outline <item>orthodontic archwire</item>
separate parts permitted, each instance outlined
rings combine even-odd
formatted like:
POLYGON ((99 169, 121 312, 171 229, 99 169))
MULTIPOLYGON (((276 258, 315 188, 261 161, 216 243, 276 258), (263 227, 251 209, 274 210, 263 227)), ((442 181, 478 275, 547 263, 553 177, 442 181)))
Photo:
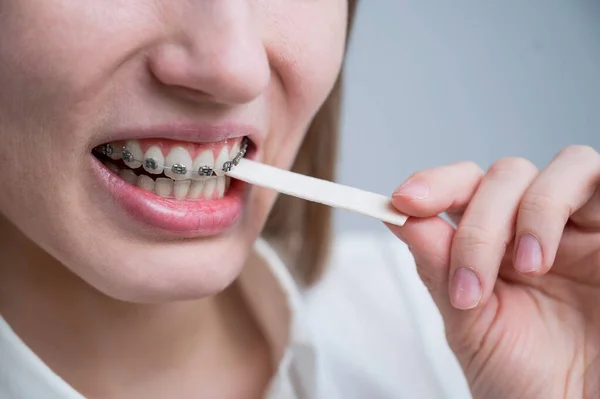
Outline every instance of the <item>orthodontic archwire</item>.
MULTIPOLYGON (((135 159, 132 153, 124 145, 121 149, 121 155, 120 159, 126 162, 139 162, 148 169, 157 170, 161 168, 164 170, 170 169, 174 175, 184 175, 188 173, 188 169, 186 165, 176 164, 170 166, 164 165, 159 165, 155 159, 149 158, 143 160, 135 159)), ((240 161, 246 154, 249 144, 249 139, 244 137, 241 143, 240 150, 236 155, 233 160, 226 161, 221 168, 221 172, 226 173, 231 171, 234 167, 238 165, 240 161)), ((115 148, 112 144, 108 143, 95 147, 94 150, 109 157, 115 154, 115 148)), ((212 176, 218 176, 215 172, 212 166, 206 165, 199 167, 196 173, 200 176, 208 178, 212 176)))

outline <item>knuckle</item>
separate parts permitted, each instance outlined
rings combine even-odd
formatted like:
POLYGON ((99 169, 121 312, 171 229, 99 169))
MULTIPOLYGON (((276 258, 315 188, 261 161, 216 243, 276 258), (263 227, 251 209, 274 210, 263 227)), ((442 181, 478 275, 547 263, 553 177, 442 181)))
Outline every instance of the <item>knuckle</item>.
POLYGON ((592 147, 588 145, 571 145, 564 148, 559 152, 559 156, 562 156, 577 159, 593 159, 595 160, 600 158, 600 154, 592 147))
POLYGON ((499 240, 500 235, 493 232, 481 226, 473 224, 461 224, 458 228, 455 234, 453 242, 453 249, 457 250, 456 256, 459 256, 461 263, 465 266, 471 266, 476 267, 481 265, 471 264, 476 261, 475 255, 487 253, 492 248, 496 248, 500 245, 506 246, 508 243, 499 240))
POLYGON ((490 242, 493 238, 493 234, 489 230, 484 227, 474 224, 461 224, 456 231, 454 239, 455 243, 458 242, 472 244, 486 244, 490 242))
POLYGON ((462 175, 466 174, 470 176, 481 177, 484 173, 483 169, 477 164, 471 161, 462 161, 438 167, 425 169, 413 173, 407 180, 427 180, 431 179, 436 180, 443 180, 448 178, 448 176, 458 172, 462 175))
POLYGON ((521 201, 520 208, 521 213, 525 212, 525 213, 543 216, 550 215, 560 215, 563 221, 566 222, 571 214, 571 206, 565 203, 562 203, 551 195, 537 192, 527 192, 521 201))
POLYGON ((516 174, 522 175, 524 174, 529 175, 537 173, 537 167, 530 161, 524 158, 518 157, 506 157, 508 158, 503 158, 493 163, 488 170, 487 174, 489 178, 496 180, 505 180, 514 178, 516 174))
POLYGON ((428 180, 428 178, 436 173, 436 169, 432 168, 427 168, 429 169, 425 169, 417 171, 411 174, 406 180, 407 181, 415 181, 428 180))
POLYGON ((484 174, 484 172, 482 168, 476 163, 472 161, 460 161, 449 166, 462 169, 468 171, 474 175, 480 176, 484 174))

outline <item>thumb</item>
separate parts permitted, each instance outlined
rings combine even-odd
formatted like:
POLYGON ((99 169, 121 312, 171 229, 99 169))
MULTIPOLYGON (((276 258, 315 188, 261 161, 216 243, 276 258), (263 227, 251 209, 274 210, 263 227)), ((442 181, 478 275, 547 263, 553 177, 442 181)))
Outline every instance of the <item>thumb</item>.
POLYGON ((386 224, 395 235, 407 244, 415 260, 420 278, 428 289, 443 318, 449 343, 455 352, 470 348, 469 352, 477 348, 487 329, 485 319, 481 317, 494 300, 475 308, 467 310, 456 309, 452 304, 449 290, 450 256, 455 229, 439 216, 425 218, 409 218, 404 226, 400 227, 386 224))

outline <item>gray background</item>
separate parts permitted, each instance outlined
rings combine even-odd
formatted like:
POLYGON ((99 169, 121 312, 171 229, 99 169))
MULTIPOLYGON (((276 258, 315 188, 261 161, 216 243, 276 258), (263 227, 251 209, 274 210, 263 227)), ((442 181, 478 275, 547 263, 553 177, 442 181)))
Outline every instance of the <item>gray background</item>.
MULTIPOLYGON (((600 0, 460 0, 363 0, 360 6, 346 70, 346 93, 338 181, 387 195, 414 171, 460 160, 472 160, 485 167, 504 156, 524 156, 542 168, 563 147, 569 144, 589 144, 600 150, 600 0)), ((336 211, 336 230, 386 230, 379 221, 343 211, 336 211)))

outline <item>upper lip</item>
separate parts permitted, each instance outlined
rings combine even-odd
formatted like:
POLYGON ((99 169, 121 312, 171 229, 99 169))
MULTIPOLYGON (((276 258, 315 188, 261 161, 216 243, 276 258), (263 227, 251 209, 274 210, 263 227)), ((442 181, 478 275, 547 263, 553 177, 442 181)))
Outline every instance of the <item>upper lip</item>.
POLYGON ((144 127, 133 127, 122 129, 111 134, 106 141, 96 143, 93 147, 112 141, 120 141, 136 139, 159 138, 197 143, 209 143, 222 141, 227 139, 236 138, 247 136, 257 146, 260 144, 262 135, 258 129, 250 125, 232 124, 207 125, 189 124, 164 124, 144 127))

